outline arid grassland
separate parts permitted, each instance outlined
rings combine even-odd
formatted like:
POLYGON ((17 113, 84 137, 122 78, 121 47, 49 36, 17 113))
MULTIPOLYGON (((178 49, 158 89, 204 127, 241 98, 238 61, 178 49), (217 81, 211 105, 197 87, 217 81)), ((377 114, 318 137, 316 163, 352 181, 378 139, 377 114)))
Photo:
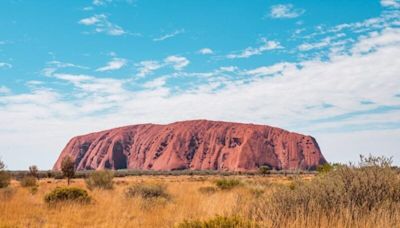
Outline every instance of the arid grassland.
POLYGON ((396 170, 380 161, 369 161, 355 167, 345 166, 323 171, 317 175, 255 175, 251 176, 241 175, 225 177, 216 175, 208 176, 142 176, 116 177, 112 179, 113 185, 96 185, 100 179, 107 182, 108 175, 98 175, 91 181, 80 179, 73 179, 70 186, 87 190, 88 200, 84 197, 77 201, 56 201, 47 194, 58 187, 67 187, 66 180, 45 178, 34 184, 28 180, 12 180, 10 186, 0 189, 0 227, 400 227, 400 180, 396 170))

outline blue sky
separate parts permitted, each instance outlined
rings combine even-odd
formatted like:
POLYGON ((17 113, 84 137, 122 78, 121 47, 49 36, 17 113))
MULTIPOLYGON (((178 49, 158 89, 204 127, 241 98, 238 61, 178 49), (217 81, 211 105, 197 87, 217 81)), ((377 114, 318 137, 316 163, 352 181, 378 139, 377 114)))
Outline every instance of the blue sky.
POLYGON ((51 168, 60 151, 72 136, 128 124, 145 123, 165 123, 189 119, 208 119, 266 124, 312 135, 317 139, 326 158, 333 162, 357 161, 359 154, 380 154, 394 157, 396 164, 400 163, 400 46, 400 0, 273 1, 176 1, 146 0, 39 1, 9 0, 0 2, 0 155, 10 169, 24 169, 33 163, 44 169, 51 168))

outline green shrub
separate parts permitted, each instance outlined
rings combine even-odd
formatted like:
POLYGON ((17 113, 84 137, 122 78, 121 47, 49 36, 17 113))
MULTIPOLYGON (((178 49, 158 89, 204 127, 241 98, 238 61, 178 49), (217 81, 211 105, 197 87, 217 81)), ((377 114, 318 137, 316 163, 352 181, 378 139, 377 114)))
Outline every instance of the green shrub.
POLYGON ((37 186, 37 178, 32 176, 24 176, 20 181, 21 186, 24 187, 30 187, 37 186))
POLYGON ((214 193, 218 191, 218 188, 211 186, 203 186, 205 187, 201 187, 197 190, 201 193, 204 194, 209 194, 209 195, 214 193))
POLYGON ((89 189, 91 190, 95 188, 104 189, 112 189, 113 187, 113 176, 114 178, 113 172, 106 170, 102 170, 104 171, 95 171, 91 173, 87 179, 85 179, 86 184, 89 189))
POLYGON ((137 184, 130 186, 125 190, 125 194, 128 198, 135 197, 140 197, 146 199, 159 198, 163 198, 167 199, 170 197, 166 190, 166 186, 162 184, 156 183, 143 183, 141 184, 137 184))
POLYGON ((321 174, 324 174, 329 172, 333 170, 334 168, 334 166, 329 163, 327 163, 317 166, 316 171, 321 174))
POLYGON ((73 202, 84 203, 88 203, 92 200, 91 199, 86 190, 74 187, 57 187, 51 192, 46 195, 44 199, 46 203, 53 204, 53 203, 64 202, 73 202))
POLYGON ((255 223, 236 216, 225 217, 223 216, 216 216, 216 217, 206 220, 186 220, 179 224, 174 227, 181 228, 250 228, 259 227, 255 223))
POLYGON ((223 178, 215 181, 216 186, 220 189, 223 190, 229 190, 242 184, 240 180, 236 179, 228 178, 223 178))

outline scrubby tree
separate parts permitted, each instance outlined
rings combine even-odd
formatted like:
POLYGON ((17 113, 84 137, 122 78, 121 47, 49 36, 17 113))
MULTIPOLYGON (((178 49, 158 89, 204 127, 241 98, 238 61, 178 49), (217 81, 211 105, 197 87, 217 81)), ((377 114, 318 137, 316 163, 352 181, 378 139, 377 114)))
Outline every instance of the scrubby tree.
POLYGON ((35 177, 35 178, 39 179, 39 171, 36 165, 33 165, 29 167, 29 176, 35 177))
POLYGON ((61 164, 61 168, 63 175, 63 176, 67 178, 67 182, 69 186, 70 183, 70 179, 74 177, 75 173, 75 164, 73 160, 70 156, 65 156, 67 157, 64 157, 61 164))
POLYGON ((5 171, 6 166, 5 166, 4 162, 0 159, 0 188, 2 188, 6 187, 10 184, 10 180, 11 178, 9 173, 5 171))
POLYGON ((0 171, 3 171, 5 169, 5 165, 1 159, 0 160, 0 171))

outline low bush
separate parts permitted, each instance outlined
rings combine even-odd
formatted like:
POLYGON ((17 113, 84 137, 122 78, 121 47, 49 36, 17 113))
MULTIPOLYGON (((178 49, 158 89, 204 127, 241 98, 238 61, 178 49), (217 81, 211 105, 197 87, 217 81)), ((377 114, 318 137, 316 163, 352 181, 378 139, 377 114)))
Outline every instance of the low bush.
POLYGON ((259 173, 263 175, 266 175, 271 173, 271 167, 267 165, 263 165, 265 166, 260 166, 259 169, 259 173))
POLYGON ((180 228, 251 228, 260 227, 255 224, 255 223, 236 216, 224 217, 226 216, 216 216, 216 217, 206 220, 186 220, 181 223, 176 225, 175 227, 180 228))
POLYGON ((38 185, 37 185, 30 187, 30 189, 29 190, 32 195, 35 195, 38 191, 38 185))
POLYGON ((240 180, 231 178, 223 178, 221 179, 215 180, 215 184, 219 189, 224 190, 229 190, 233 188, 241 185, 243 183, 240 180))
POLYGON ((96 171, 91 173, 87 179, 85 179, 86 184, 89 189, 91 190, 95 188, 104 189, 112 189, 113 187, 113 176, 114 178, 113 172, 106 170, 102 170, 104 171, 96 171))
POLYGON ((197 190, 201 193, 204 194, 208 194, 210 195, 218 191, 218 188, 211 186, 205 186, 201 187, 197 190))
POLYGON ((57 187, 51 192, 46 195, 44 199, 46 203, 50 204, 62 202, 71 202, 84 203, 88 203, 92 200, 91 199, 86 190, 80 188, 72 187, 57 187))
POLYGON ((142 184, 137 184, 130 186, 125 189, 125 193, 126 197, 130 198, 133 197, 140 197, 146 199, 159 198, 163 198, 167 199, 171 196, 167 193, 166 186, 162 184, 156 183, 140 183, 142 184))
POLYGON ((24 176, 20 181, 21 186, 24 187, 32 187, 37 186, 37 178, 32 176, 24 176))

